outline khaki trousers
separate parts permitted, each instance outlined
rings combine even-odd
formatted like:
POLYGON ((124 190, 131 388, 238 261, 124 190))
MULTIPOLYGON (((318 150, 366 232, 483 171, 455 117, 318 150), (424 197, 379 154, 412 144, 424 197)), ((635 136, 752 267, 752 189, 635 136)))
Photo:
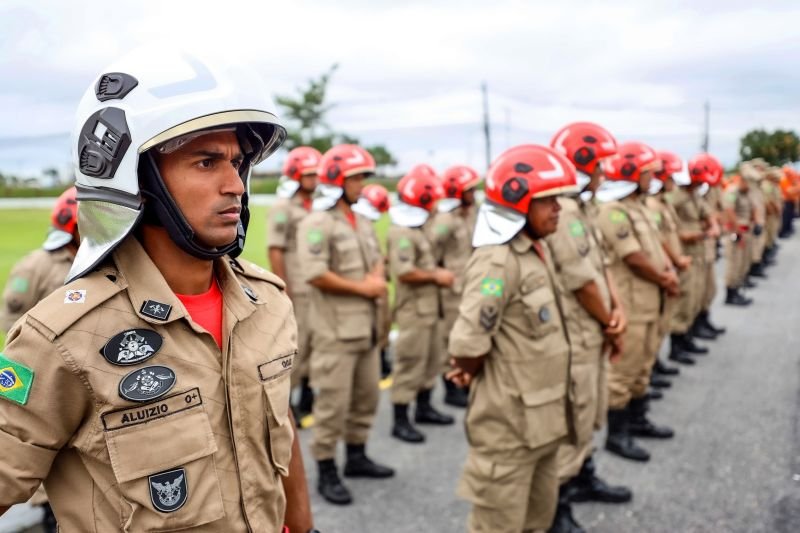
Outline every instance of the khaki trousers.
POLYGON ((734 242, 729 235, 725 235, 723 244, 725 261, 725 279, 726 287, 733 288, 740 288, 751 263, 750 258, 750 250, 748 244, 750 240, 749 234, 745 233, 740 240, 734 242))
POLYGON ((442 370, 442 341, 439 331, 438 322, 428 325, 422 325, 398 324, 399 331, 394 351, 393 380, 391 395, 391 401, 395 404, 410 404, 416 397, 418 392, 432 387, 442 370))
POLYGON ((617 362, 610 365, 610 371, 608 377, 609 398, 608 409, 622 409, 626 407, 631 399, 643 397, 647 392, 650 376, 655 360, 661 339, 659 335, 659 319, 648 322, 630 322, 623 338, 623 354, 617 362))
POLYGON ((298 385, 302 379, 309 377, 310 367, 311 343, 311 329, 308 323, 308 319, 310 303, 310 298, 305 294, 293 295, 292 301, 298 330, 298 340, 297 338, 298 351, 295 361, 295 368, 291 375, 291 384, 292 388, 298 385))
POLYGON ((752 235, 752 262, 755 263, 760 262, 762 259, 764 251, 766 244, 766 231, 763 229, 761 235, 758 236, 752 235))
POLYGON ((696 289, 700 268, 696 267, 694 263, 697 260, 693 257, 693 262, 689 269, 678 273, 680 285, 680 294, 677 298, 671 320, 671 332, 678 334, 683 334, 687 332, 695 318, 698 306, 698 294, 696 289))
POLYGON ((560 440, 542 447, 533 449, 526 453, 527 459, 524 463, 508 462, 470 450, 458 488, 457 494, 473 504, 468 520, 467 528, 470 533, 519 533, 524 531, 545 530, 551 526, 555 514, 558 497, 557 452, 560 440))
POLYGON ((314 424, 312 431, 311 453, 317 461, 335 458, 337 441, 344 439, 347 444, 363 444, 367 441, 379 400, 379 385, 380 369, 378 352, 374 347, 367 350, 338 353, 314 352, 311 362, 311 384, 317 390, 313 408, 314 424))

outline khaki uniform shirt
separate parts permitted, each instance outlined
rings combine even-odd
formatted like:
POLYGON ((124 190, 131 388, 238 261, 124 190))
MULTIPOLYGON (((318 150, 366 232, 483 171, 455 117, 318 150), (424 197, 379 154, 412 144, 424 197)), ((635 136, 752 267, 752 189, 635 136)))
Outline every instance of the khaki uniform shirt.
POLYGON ((395 293, 394 316, 399 325, 433 326, 439 317, 439 302, 438 287, 435 283, 409 284, 400 281, 398 278, 416 269, 432 272, 436 267, 434 252, 426 234, 429 230, 424 227, 412 228, 393 225, 389 228, 387 240, 390 271, 395 280, 395 293))
POLYGON ((610 269, 618 291, 618 295, 630 322, 650 322, 659 319, 661 303, 661 292, 659 286, 636 275, 624 262, 624 258, 632 253, 643 252, 660 272, 666 268, 666 258, 658 235, 658 231, 641 200, 630 195, 621 201, 602 204, 597 219, 597 224, 603 234, 606 253, 610 264, 610 269))
MULTIPOLYGON (((698 199, 693 193, 686 188, 682 187, 675 187, 675 189, 666 195, 667 200, 673 207, 677 216, 678 232, 700 232, 704 231, 703 223, 710 215, 705 204, 698 199)), ((691 244, 685 243, 683 247, 686 254, 701 259, 705 257, 705 246, 703 240, 691 244)))
MULTIPOLYGON (((300 263, 302 267, 303 279, 307 282, 329 271, 347 279, 363 280, 376 264, 382 260, 378 243, 371 221, 360 215, 355 214, 356 228, 352 226, 344 213, 337 206, 327 210, 313 212, 302 221, 298 231, 300 263)), ((308 319, 313 326, 313 351, 340 353, 356 350, 367 350, 373 345, 376 323, 376 310, 374 300, 351 294, 328 293, 310 285, 310 310, 308 319)))
POLYGON ((65 246, 55 251, 47 251, 43 249, 36 250, 27 255, 13 267, 8 279, 3 296, 4 305, 0 313, 0 327, 7 332, 17 320, 37 303, 56 289, 63 286, 74 257, 65 246))
POLYGON ((450 212, 437 214, 430 224, 426 224, 429 240, 431 242, 436 264, 452 272, 456 278, 451 288, 440 288, 440 295, 446 316, 450 310, 455 314, 460 303, 463 283, 463 272, 473 249, 471 244, 472 232, 468 226, 469 222, 460 213, 460 207, 450 212))
POLYGON ((678 234, 678 229, 677 214, 673 206, 667 202, 662 194, 657 196, 649 196, 646 200, 646 205, 652 214, 653 220, 659 231, 662 243, 666 244, 671 250, 677 254, 683 254, 683 247, 678 234))
POLYGON ((268 246, 283 249, 286 274, 288 287, 292 295, 306 295, 310 289, 303 277, 298 252, 298 240, 297 231, 300 223, 309 213, 304 206, 302 198, 299 194, 295 194, 291 199, 281 198, 270 208, 267 233, 268 246))
POLYGON ((558 294, 559 287, 552 269, 547 246, 542 246, 544 261, 533 248, 533 242, 521 231, 508 244, 478 247, 471 256, 465 272, 463 297, 458 317, 450 336, 448 350, 453 356, 466 357, 486 356, 482 371, 476 377, 470 389, 470 402, 466 417, 467 437, 472 448, 479 453, 497 457, 507 462, 529 462, 530 450, 550 444, 571 434, 571 423, 567 414, 570 404, 568 385, 569 381, 570 348, 558 294))
POLYGON ((42 479, 63 531, 280 531, 286 504, 280 477, 288 474, 293 433, 288 413, 290 373, 296 348, 296 326, 282 280, 250 263, 223 258, 215 261, 215 275, 223 294, 223 345, 221 351, 211 335, 193 321, 136 239, 128 236, 101 268, 57 291, 35 306, 10 333, 0 396, 0 446, 2 450, 0 507, 26 500, 42 479))
POLYGON ((604 339, 601 326, 584 308, 577 299, 574 292, 592 281, 596 283, 606 308, 611 309, 611 299, 606 277, 603 252, 592 222, 584 211, 580 201, 572 198, 560 197, 558 201, 562 208, 557 231, 545 239, 550 249, 555 270, 564 289, 563 299, 566 322, 570 340, 575 348, 580 348, 584 351, 593 350, 602 345, 604 339))
POLYGON ((752 207, 753 215, 753 221, 755 224, 759 224, 763 226, 766 220, 766 205, 764 193, 761 189, 759 184, 755 184, 751 182, 748 193, 752 207))
POLYGON ((722 204, 725 209, 732 209, 735 213, 737 224, 749 228, 753 217, 753 207, 751 201, 751 195, 742 193, 737 185, 730 185, 724 192, 722 204))
MULTIPOLYGON (((766 202, 773 203, 779 206, 783 205, 782 204, 782 196, 778 185, 769 180, 770 179, 765 179, 761 182, 760 186, 766 202)), ((768 215, 771 216, 781 216, 779 215, 768 215)))

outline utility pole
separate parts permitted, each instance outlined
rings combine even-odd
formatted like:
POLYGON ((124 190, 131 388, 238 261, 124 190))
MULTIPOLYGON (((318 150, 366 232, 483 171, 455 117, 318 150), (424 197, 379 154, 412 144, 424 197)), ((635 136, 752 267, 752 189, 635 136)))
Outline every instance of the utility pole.
POLYGON ((488 91, 486 82, 484 81, 481 86, 483 98, 483 125, 485 144, 486 167, 487 171, 491 163, 491 138, 488 103, 488 91))
POLYGON ((701 147, 703 152, 709 152, 709 135, 710 113, 710 104, 707 100, 704 105, 704 131, 702 143, 701 147))

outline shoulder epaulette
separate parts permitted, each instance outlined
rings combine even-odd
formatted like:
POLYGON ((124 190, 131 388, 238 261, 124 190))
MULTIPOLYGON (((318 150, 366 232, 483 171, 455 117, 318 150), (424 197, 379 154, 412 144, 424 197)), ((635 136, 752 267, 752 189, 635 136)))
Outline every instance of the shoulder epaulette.
POLYGON ((26 318, 26 323, 30 325, 51 341, 60 335, 81 318, 126 288, 128 284, 117 273, 113 268, 102 268, 83 277, 75 280, 51 293, 30 310, 26 318))
POLYGON ((275 286, 282 291, 285 290, 286 286, 285 282, 278 276, 259 266, 249 261, 238 258, 239 259, 230 259, 230 265, 235 272, 249 278, 265 281, 275 286))

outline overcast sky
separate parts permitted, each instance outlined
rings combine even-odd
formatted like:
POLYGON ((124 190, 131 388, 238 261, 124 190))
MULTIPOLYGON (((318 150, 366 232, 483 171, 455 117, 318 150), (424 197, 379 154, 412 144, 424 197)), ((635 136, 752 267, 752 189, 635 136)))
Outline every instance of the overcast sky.
MULTIPOLYGON (((48 166, 62 167, 68 162, 73 113, 84 90, 108 63, 137 44, 166 39, 184 48, 212 45, 256 67, 273 94, 292 94, 296 87, 338 62, 340 66, 330 85, 330 101, 336 104, 329 121, 335 129, 361 138, 365 144, 383 143, 399 157, 401 169, 423 161, 440 168, 465 162, 485 170, 480 83, 488 83, 493 155, 511 145, 527 142, 547 143, 556 129, 573 120, 592 120, 604 125, 620 140, 640 140, 689 158, 700 149, 704 100, 711 101, 711 150, 729 165, 737 162, 739 138, 750 128, 800 128, 800 1, 571 1, 409 1, 311 0, 257 1, 134 1, 96 2, 52 0, 2 0, 0 12, 0 171, 31 173, 48 166)), ((278 158, 264 166, 278 166, 278 158)))

